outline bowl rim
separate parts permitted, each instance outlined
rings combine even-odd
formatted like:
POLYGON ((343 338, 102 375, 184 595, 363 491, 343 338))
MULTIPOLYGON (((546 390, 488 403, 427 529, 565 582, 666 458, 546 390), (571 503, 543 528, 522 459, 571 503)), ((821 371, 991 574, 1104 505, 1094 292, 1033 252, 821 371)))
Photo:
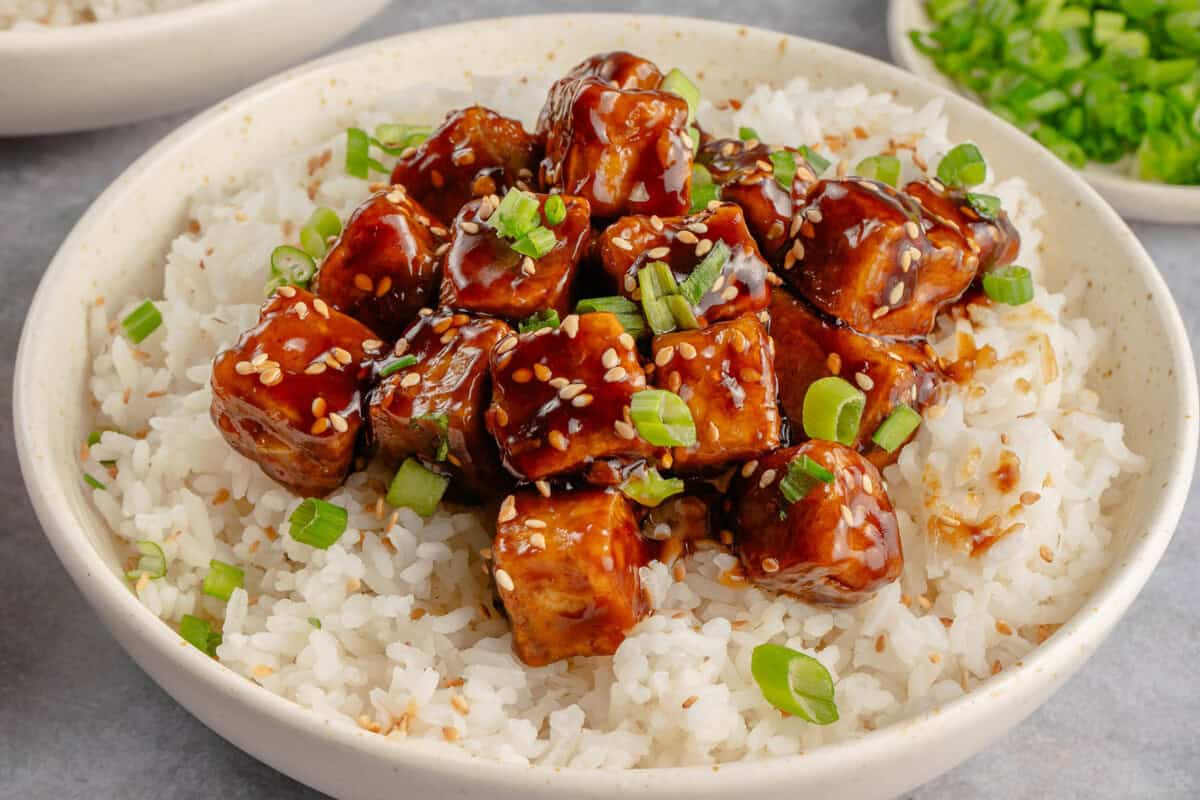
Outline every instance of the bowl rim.
POLYGON ((83 45, 100 48, 106 45, 129 45, 128 38, 152 37, 198 26, 223 23, 264 10, 273 9, 283 14, 293 0, 207 0, 195 4, 167 10, 108 20, 62 26, 46 26, 41 29, 0 30, 0 52, 11 51, 17 55, 52 50, 67 50, 83 45))
MULTIPOLYGON (((967 730, 986 719, 995 703, 1030 701, 1049 677, 1035 678, 1036 673, 1064 678, 1082 664, 1132 602, 1161 557, 1181 516, 1195 466, 1200 410, 1192 352, 1178 307, 1148 254, 1121 219, 1079 175, 1022 134, 1020 144, 1035 165, 1073 187, 1097 214, 1097 225, 1126 232, 1130 267, 1143 273, 1154 294, 1174 360, 1184 435, 1179 443, 1181 468, 1161 490, 1161 502, 1146 522, 1146 534, 1131 543, 1123 563, 1114 563, 1080 609, 1062 627, 1012 669, 1007 669, 958 698, 872 732, 789 756, 702 766, 658 767, 624 770, 514 765, 475 756, 461 749, 390 740, 341 721, 327 722, 313 711, 264 688, 190 647, 181 647, 177 632, 145 608, 101 559, 64 501, 66 493, 34 456, 41 433, 25 423, 36 406, 34 340, 56 323, 50 298, 56 285, 68 277, 73 253, 84 243, 84 232, 121 205, 162 158, 169 158, 227 117, 239 116, 298 77, 367 57, 375 50, 397 47, 432 30, 464 37, 497 21, 495 17, 410 32, 345 49, 268 78, 220 102, 181 125, 138 158, 93 202, 61 245, 41 279, 23 325, 13 382, 14 428, 24 482, 46 536, 88 602, 136 623, 141 642, 206 692, 234 697, 248 714, 265 715, 280 725, 318 736, 328 745, 355 749, 398 767, 453 777, 469 766, 473 779, 510 787, 533 780, 550 788, 586 787, 588 792, 645 790, 642 780, 704 776, 705 784, 714 790, 745 792, 776 785, 797 769, 829 774, 941 736, 936 729, 967 730)), ((870 62, 885 81, 913 84, 945 100, 947 112, 962 126, 1008 125, 967 99, 883 61, 835 46, 763 28, 691 18, 639 14, 567 13, 505 17, 526 24, 559 24, 619 20, 660 25, 685 26, 717 39, 729 34, 781 37, 809 49, 823 60, 853 59, 870 62)))
MULTIPOLYGON (((890 0, 887 18, 887 38, 892 60, 917 77, 986 108, 976 100, 970 91, 956 84, 938 70, 929 58, 917 50, 909 38, 906 28, 914 13, 922 21, 928 21, 921 0, 890 0)), ((1139 179, 1104 169, 1090 160, 1083 169, 1070 168, 1107 196, 1124 195, 1127 203, 1135 205, 1153 202, 1157 205, 1187 204, 1196 206, 1198 215, 1192 224, 1200 223, 1200 185, 1169 184, 1139 179)))

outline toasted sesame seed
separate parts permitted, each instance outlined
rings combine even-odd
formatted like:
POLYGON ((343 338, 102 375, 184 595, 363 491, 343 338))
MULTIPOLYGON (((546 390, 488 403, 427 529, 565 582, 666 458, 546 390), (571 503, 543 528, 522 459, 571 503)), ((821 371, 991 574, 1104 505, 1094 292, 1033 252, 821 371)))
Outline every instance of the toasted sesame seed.
POLYGON ((759 484, 760 488, 765 488, 773 482, 777 474, 776 469, 766 469, 760 477, 759 484))
POLYGON ((370 277, 363 273, 357 273, 354 277, 353 282, 356 288, 366 292, 371 292, 374 287, 374 283, 370 277))
POLYGON ((339 347, 335 347, 330 351, 333 356, 340 364, 347 365, 354 361, 352 356, 346 349, 339 347))
POLYGON ((854 526, 854 514, 848 506, 843 505, 840 508, 841 517, 848 526, 854 526))
POLYGON ((840 355, 836 353, 830 353, 827 358, 826 361, 827 366, 833 375, 838 375, 840 372, 842 364, 840 355))
POLYGON ((320 435, 330 428, 330 423, 328 417, 321 417, 316 419, 310 429, 310 433, 314 435, 320 435))
POLYGON ((631 350, 637 345, 633 337, 627 333, 623 333, 618 336, 618 342, 625 348, 631 350))
POLYGON ((777 560, 770 557, 762 559, 761 566, 763 571, 769 574, 779 572, 780 566, 777 560))
POLYGON ((920 236, 921 230, 917 223, 910 220, 904 224, 905 233, 911 238, 916 239, 920 236))
POLYGON ((670 253, 670 248, 667 246, 660 246, 648 250, 646 254, 649 258, 656 259, 661 259, 667 257, 670 253))
POLYGON ((793 217, 789 230, 789 236, 794 237, 798 234, 804 222, 804 217, 797 215, 793 217))
POLYGON ((282 381, 283 375, 280 369, 276 368, 272 368, 261 373, 259 377, 261 383, 268 386, 272 386, 276 385, 282 381))
POLYGON ((305 368, 304 373, 308 375, 315 375, 324 373, 327 369, 327 365, 322 362, 317 362, 310 364, 305 368))
POLYGON ((412 372, 407 372, 402 378, 400 382, 400 387, 409 388, 415 386, 421 382, 421 377, 418 373, 412 372))
POLYGON ((463 221, 460 225, 461 229, 468 234, 477 234, 481 228, 477 223, 470 221, 463 221))
POLYGON ((364 351, 372 353, 378 352, 382 348, 384 344, 382 341, 375 339, 367 339, 362 341, 361 346, 364 351))
POLYGON ((741 476, 744 478, 748 478, 758 467, 759 463, 757 459, 753 459, 743 464, 741 471, 741 476))
POLYGON ((619 363, 619 356, 614 348, 609 347, 602 353, 601 362, 605 368, 611 368, 615 366, 619 363))
POLYGON ((282 286, 277 289, 277 293, 286 298, 292 298, 296 296, 296 289, 291 286, 282 286))
POLYGON ((418 310, 418 316, 423 317, 427 317, 433 315, 433 309, 426 307, 424 307, 418 310))
POLYGON ((594 399, 593 395, 585 393, 577 396, 571 400, 573 406, 581 408, 590 405, 594 399))
POLYGON ((497 355, 501 355, 513 349, 518 343, 517 337, 513 335, 509 335, 500 341, 496 347, 495 351, 497 355))
POLYGON ((652 228, 657 231, 661 232, 664 228, 664 224, 662 220, 656 215, 652 215, 650 219, 650 223, 652 228))
POLYGON ((302 320, 306 319, 309 313, 308 305, 304 301, 299 301, 293 306, 299 319, 302 320))
POLYGON ((861 481, 863 490, 868 494, 872 494, 874 489, 873 482, 868 474, 864 473, 861 481))
POLYGON ((823 219, 822 211, 814 207, 809 209, 804 213, 808 221, 814 224, 820 223, 823 219))
POLYGON ((536 518, 531 518, 525 521, 526 526, 533 529, 543 529, 547 527, 547 525, 543 520, 536 518))
POLYGON ((535 376, 539 381, 544 382, 548 381, 552 376, 551 370, 543 364, 539 363, 533 366, 533 371, 535 376))
POLYGON ((532 257, 526 256, 522 259, 520 271, 523 275, 532 276, 536 273, 536 267, 532 257))
POLYGON ((615 247, 627 251, 632 251, 633 245, 628 240, 618 237, 612 237, 610 240, 615 247))
POLYGON ((574 339, 578 333, 579 329, 579 316, 575 314, 571 314, 562 320, 560 327, 567 335, 569 338, 574 339))
POLYGON ((537 549, 542 550, 546 550, 546 540, 544 534, 538 532, 530 535, 529 540, 530 544, 537 549))
POLYGON ((723 290, 721 294, 722 299, 726 301, 731 301, 736 298, 739 292, 737 286, 730 285, 723 290))
POLYGON ((569 444, 567 437, 559 431, 551 431, 548 436, 548 440, 552 448, 561 451, 567 451, 569 444))
POLYGON ((675 354, 675 347, 673 346, 669 345, 657 351, 654 359, 656 366, 663 367, 673 359, 675 354))
POLYGON ((1019 498, 1021 505, 1030 506, 1037 503, 1041 499, 1041 495, 1039 493, 1031 491, 1026 491, 1021 494, 1019 498))
POLYGON ((903 283, 896 283, 890 292, 888 299, 890 305, 894 306, 897 305, 903 296, 905 287, 903 283))
POLYGON ((616 420, 613 424, 616 432, 619 437, 628 440, 632 440, 636 435, 636 429, 628 423, 622 420, 616 420))
POLYGON ((330 311, 328 306, 325 301, 320 298, 314 298, 313 305, 314 310, 322 317, 328 320, 330 317, 330 311))
POLYGON ((876 320, 881 318, 890 312, 891 308, 887 305, 883 305, 876 309, 872 314, 872 318, 876 320))
POLYGON ((707 254, 713 248, 713 241, 709 239, 703 239, 696 245, 695 253, 697 257, 701 257, 707 254))
POLYGON ((513 580, 509 574, 503 569, 499 568, 495 570, 495 579, 498 586, 505 591, 513 591, 515 587, 513 580))
POLYGON ((535 486, 540 494, 544 497, 551 497, 551 485, 545 480, 535 480, 535 486))
POLYGON ((681 242, 694 245, 698 242, 698 238, 692 231, 685 229, 677 232, 676 235, 676 239, 681 242))
POLYGON ((690 709, 700 698, 696 695, 691 695, 683 701, 682 706, 683 709, 690 709))
POLYGON ((678 346, 679 355, 685 360, 691 360, 697 357, 698 354, 696 348, 690 343, 685 341, 680 343, 678 346))
POLYGON ((632 275, 628 274, 624 276, 623 283, 625 290, 632 292, 637 288, 637 283, 636 278, 632 275))
POLYGON ((314 417, 321 417, 325 415, 327 408, 327 403, 323 397, 318 396, 311 402, 311 411, 314 417))
POLYGON ((577 396, 586 390, 586 385, 582 383, 577 383, 573 382, 563 387, 559 391, 559 397, 565 400, 570 400, 577 396))
POLYGON ((508 495, 501 504, 498 516, 498 521, 502 523, 510 521, 516 517, 517 513, 515 506, 516 499, 514 495, 508 495))
POLYGON ((530 382, 533 377, 532 371, 527 368, 520 368, 511 372, 511 378, 515 383, 522 384, 530 382))
POLYGON ((235 365, 235 373, 242 375, 249 375, 255 371, 253 364, 248 361, 238 361, 235 365))
POLYGON ((793 244, 789 252, 794 256, 796 260, 802 260, 805 255, 805 249, 803 243, 798 239, 796 239, 793 244))
POLYGON ((435 249, 434 252, 435 256, 442 256, 450 250, 452 246, 452 242, 444 242, 435 249))
POLYGON ((331 412, 328 416, 331 424, 336 431, 342 433, 348 431, 348 423, 344 417, 335 412, 331 412))
POLYGON ((407 339, 401 338, 395 344, 393 348, 393 353, 398 357, 403 355, 409 350, 409 343, 407 339))
POLYGON ((1039 549, 1039 554, 1043 561, 1047 563, 1052 563, 1054 559, 1054 554, 1050 547, 1046 545, 1041 545, 1039 549))
POLYGON ((502 427, 507 426, 509 419, 508 413, 503 406, 497 406, 495 410, 494 416, 498 424, 502 427))
POLYGON ((256 353, 251 359, 249 363, 256 368, 260 367, 268 361, 269 357, 265 352, 256 353))
POLYGON ((861 388, 865 391, 870 391, 874 386, 874 381, 865 373, 859 372, 855 374, 855 381, 858 385, 861 388))
POLYGON ((549 385, 557 390, 559 390, 570 384, 570 381, 566 378, 559 376, 560 377, 555 377, 548 381, 549 385))

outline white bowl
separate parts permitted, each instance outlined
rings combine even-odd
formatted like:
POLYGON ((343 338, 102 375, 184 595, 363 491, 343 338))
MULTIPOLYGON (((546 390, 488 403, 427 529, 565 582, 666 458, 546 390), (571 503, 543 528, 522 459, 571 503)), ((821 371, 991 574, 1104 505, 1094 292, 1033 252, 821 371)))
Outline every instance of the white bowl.
POLYGON ((1125 224, 1076 174, 1032 141, 979 107, 876 60, 799 38, 726 24, 645 16, 580 15, 500 19, 426 30, 359 47, 278 76, 219 105, 177 130, 130 167, 92 206, 60 249, 43 280, 25 323, 14 382, 17 442, 27 487, 45 531, 70 574, 122 645, 153 678, 201 720, 240 747, 297 779, 336 796, 366 798, 418 797, 509 798, 703 798, 726 800, 835 796, 846 799, 892 797, 952 767, 1009 729, 1049 697, 1091 654, 1125 611, 1161 556, 1180 515, 1194 467, 1199 406, 1192 357, 1177 309, 1150 259, 1125 224), (466 74, 561 71, 587 54, 623 47, 697 75, 710 97, 740 96, 755 82, 805 75, 820 86, 862 82, 876 90, 894 90, 902 103, 918 105, 944 95, 953 138, 974 138, 1001 175, 1023 174, 1053 212, 1043 255, 1052 289, 1074 275, 1089 279, 1079 311, 1122 332, 1097 368, 1113 372, 1104 382, 1104 404, 1127 423, 1127 442, 1150 462, 1118 513, 1119 552, 1110 571, 1080 612, 1026 659, 965 696, 926 714, 846 742, 778 760, 692 768, 609 771, 514 767, 415 742, 397 744, 349 725, 329 722, 229 671, 190 646, 137 602, 121 578, 108 531, 83 489, 76 462, 78 442, 86 435, 85 378, 89 365, 82 308, 97 295, 143 294, 161 289, 161 256, 184 223, 187 197, 203 183, 225 184, 286 148, 324 140, 379 96, 419 81, 461 85, 466 74))
MULTIPOLYGON (((1109 165, 1090 163, 1078 172, 1123 216, 1132 219, 1163 223, 1200 224, 1200 186, 1173 185, 1139 180, 1109 165)), ((932 30, 932 24, 924 9, 924 0, 890 0, 887 24, 889 46, 893 61, 926 80, 968 97, 972 95, 938 70, 932 61, 915 47, 908 34, 912 30, 932 30)))
POLYGON ((74 131, 125 123, 210 102, 316 52, 342 38, 384 7, 389 0, 355 0, 341 4, 324 0, 214 0, 177 10, 110 21, 41 30, 0 31, 0 137, 74 131))

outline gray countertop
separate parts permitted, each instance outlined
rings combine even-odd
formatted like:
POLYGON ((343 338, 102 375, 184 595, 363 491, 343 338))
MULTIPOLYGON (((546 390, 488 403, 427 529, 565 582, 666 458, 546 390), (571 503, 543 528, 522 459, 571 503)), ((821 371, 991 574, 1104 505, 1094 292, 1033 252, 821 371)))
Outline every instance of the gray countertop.
MULTIPOLYGON (((198 722, 153 683, 113 641, 72 584, 43 537, 22 486, 12 435, 11 395, 0 392, 0 588, 0 798, 307 798, 320 796, 232 747, 198 722)), ((1200 798, 1200 686, 1194 672, 1200 661, 1200 606, 1192 592, 1200 566, 1200 542, 1193 534, 1200 521, 1200 505, 1193 491, 1178 532, 1163 561, 1115 633, 1069 684, 1028 720, 983 753, 910 795, 914 798, 1200 798)), ((0 306, 0 383, 10 384, 20 327, 38 280, 62 239, 92 200, 142 152, 189 117, 188 113, 94 133, 0 141, 0 272, 6 288, 0 306)), ((825 0, 729 3, 717 0, 623 3, 620 10, 682 14, 764 26, 821 40, 887 59, 882 0, 825 0)), ((1133 226, 1173 290, 1194 341, 1200 327, 1200 228, 1138 224, 1133 226)), ((353 43, 467 18, 557 10, 601 10, 602 3, 498 2, 474 3, 398 2, 354 36, 353 43)))

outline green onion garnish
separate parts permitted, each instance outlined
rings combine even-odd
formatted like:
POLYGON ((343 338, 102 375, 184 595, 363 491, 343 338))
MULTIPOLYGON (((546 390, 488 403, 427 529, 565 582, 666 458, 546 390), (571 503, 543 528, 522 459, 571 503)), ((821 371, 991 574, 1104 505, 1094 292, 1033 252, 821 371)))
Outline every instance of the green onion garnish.
POLYGON ((986 164, 978 148, 972 143, 963 143, 954 147, 942 158, 937 168, 937 176, 940 181, 948 186, 957 186, 970 187, 982 183, 986 177, 986 164))
POLYGON ((371 169, 385 173, 389 171, 385 166, 370 156, 371 139, 366 132, 358 128, 348 128, 347 133, 345 170, 348 175, 367 180, 371 169))
POLYGON ((444 411, 432 414, 427 414, 416 418, 415 422, 429 421, 435 424, 440 430, 434 457, 435 461, 441 462, 447 459, 449 447, 449 439, 448 435, 449 427, 449 416, 444 411))
POLYGON ((180 620, 179 631, 182 638, 210 657, 215 657, 217 647, 221 644, 222 638, 220 633, 214 632, 209 622, 189 614, 184 614, 180 620))
POLYGON ((309 617, 308 620, 309 624, 314 628, 319 630, 323 627, 320 619, 316 617, 309 617))
POLYGON ((566 219, 567 213, 565 202, 560 195, 555 194, 550 196, 546 201, 544 205, 543 212, 547 225, 552 226, 556 226, 562 223, 566 219))
POLYGON ((888 155, 875 155, 864 159, 855 167, 855 172, 862 177, 882 182, 894 187, 898 185, 901 169, 900 161, 896 157, 888 155))
POLYGON ((512 250, 535 259, 539 259, 548 254, 557 245, 557 240, 553 232, 544 227, 537 226, 513 243, 512 250))
POLYGON ((234 589, 242 587, 244 583, 244 571, 236 566, 218 560, 212 559, 202 587, 204 593, 224 601, 228 601, 234 589))
POLYGON ((620 486, 620 490, 631 499, 640 504, 647 507, 656 507, 669 497, 683 492, 685 487, 683 479, 677 478, 663 478, 656 468, 651 467, 626 479, 620 486))
POLYGON ((701 96, 699 88, 679 69, 675 68, 667 73, 659 87, 661 91, 677 94, 687 102, 689 114, 688 115, 688 125, 694 122, 701 96))
POLYGON ((738 138, 743 141, 754 140, 761 140, 755 128, 742 126, 738 130, 738 138))
POLYGON ((889 453, 893 452, 906 441, 909 437, 918 427, 922 420, 921 416, 909 406, 902 404, 895 407, 886 419, 881 423, 872 436, 872 440, 875 444, 889 453))
POLYGON ((122 320, 121 325, 127 338, 134 344, 140 343, 156 330, 162 323, 161 313, 151 301, 146 300, 132 311, 122 320))
POLYGON ((424 127, 389 123, 385 123, 377 126, 375 130, 375 136, 370 142, 389 155, 401 157, 408 148, 418 146, 429 138, 430 130, 424 127))
POLYGON ((102 431, 97 430, 90 432, 86 440, 89 447, 100 443, 102 438, 102 431))
POLYGON ((281 245, 273 249, 270 260, 270 278, 267 285, 268 294, 285 285, 307 288, 316 271, 316 264, 313 256, 301 249, 288 245, 281 245))
POLYGON ((692 168, 691 191, 691 204, 690 211, 694 213, 707 208, 708 204, 714 200, 718 200, 720 196, 719 188, 713 181, 712 175, 704 165, 694 164, 692 168))
POLYGON ((531 195, 518 189, 513 188, 508 191, 494 213, 489 217, 489 222, 499 235, 510 240, 517 240, 538 226, 539 205, 537 200, 531 195))
POLYGON ((730 250, 727 244, 721 240, 715 240, 713 247, 704 257, 689 276, 679 285, 679 292, 690 303, 694 305, 699 304, 702 299, 712 287, 726 265, 730 257, 730 250))
POLYGON ((317 498, 306 498, 288 518, 290 536, 296 541, 321 549, 326 549, 336 542, 345 531, 348 519, 348 513, 346 509, 317 498))
POLYGON ((380 377, 387 377, 393 374, 416 364, 418 360, 413 354, 406 354, 395 359, 382 368, 379 372, 380 377))
POLYGON ((675 328, 679 330, 694 330, 700 327, 699 321, 686 298, 679 294, 673 294, 660 298, 665 304, 675 323, 675 328))
POLYGON ((341 221, 333 210, 326 207, 317 207, 310 216, 300 233, 300 243, 304 251, 314 259, 322 258, 326 253, 328 240, 341 232, 341 221))
POLYGON ((687 134, 691 143, 691 150, 694 156, 699 151, 700 143, 700 134, 698 129, 693 125, 689 125, 687 129, 687 134))
POLYGON ((139 540, 134 543, 139 553, 139 560, 134 568, 126 572, 126 579, 136 580, 147 574, 152 580, 162 578, 166 572, 166 558, 161 546, 151 540, 139 540))
POLYGON ((865 403, 864 393, 843 379, 831 376, 817 380, 810 385, 804 397, 802 409, 802 423, 805 433, 811 438, 838 442, 849 447, 856 439, 865 403))
POLYGON ((696 443, 696 430, 690 410, 685 402, 677 395, 669 391, 656 389, 637 392, 631 398, 631 417, 640 436, 654 446, 676 446, 689 447, 696 443))
POLYGON ((797 166, 794 153, 786 150, 780 150, 770 153, 769 159, 773 166, 773 174, 780 186, 790 192, 797 166))
POLYGON ((387 494, 388 503, 396 507, 407 507, 424 517, 429 517, 436 511, 439 503, 449 483, 449 478, 430 471, 413 458, 408 458, 403 463, 395 475, 387 494))
POLYGON ((778 644, 766 643, 756 647, 752 653, 751 672, 764 697, 772 706, 811 723, 823 725, 838 721, 838 711, 834 701, 835 689, 829 672, 817 659, 778 644))
POLYGON ((101 490, 103 491, 107 489, 106 485, 89 474, 87 473, 83 473, 83 480, 90 486, 95 489, 101 490))
POLYGON ((788 463, 787 472, 779 485, 780 492, 788 504, 794 503, 806 497, 813 487, 820 483, 831 483, 834 479, 834 474, 807 455, 802 455, 788 463))
POLYGON ((543 328, 557 328, 560 324, 559 314, 553 308, 539 311, 523 320, 519 324, 519 333, 528 333, 543 328))
POLYGON ((798 148, 801 154, 813 169, 815 174, 819 176, 823 172, 829 167, 831 161, 823 157, 815 150, 805 145, 798 148))
POLYGON ((994 219, 999 213, 1001 209, 1001 200, 996 196, 978 193, 966 192, 966 200, 979 216, 985 219, 994 219))
POLYGON ((1010 265, 984 273, 982 281, 985 294, 993 301, 1014 306, 1026 303, 1033 299, 1034 291, 1032 276, 1028 269, 1020 266, 1010 265))
POLYGON ((640 314, 640 308, 632 301, 622 296, 610 296, 608 297, 590 298, 582 300, 576 305, 576 313, 583 314, 597 312, 606 312, 619 315, 624 314, 640 314))
POLYGON ((678 292, 678 286, 667 264, 663 262, 652 262, 638 270, 637 276, 644 313, 652 331, 657 334, 669 332, 676 328, 675 318, 664 297, 678 292))

